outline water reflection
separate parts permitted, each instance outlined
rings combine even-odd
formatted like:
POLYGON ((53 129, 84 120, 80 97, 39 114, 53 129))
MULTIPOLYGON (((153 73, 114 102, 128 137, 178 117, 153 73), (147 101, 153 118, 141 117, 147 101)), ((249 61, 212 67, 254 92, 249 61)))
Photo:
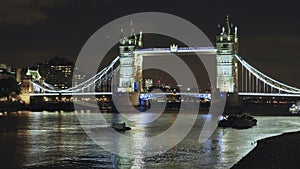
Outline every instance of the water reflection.
POLYGON ((0 142, 0 150, 1 168, 17 168, 21 166, 25 163, 26 159, 26 155, 25 153, 28 149, 29 144, 28 141, 28 135, 31 135, 30 134, 27 127, 32 122, 30 122, 28 117, 20 117, 18 112, 14 113, 3 113, 1 117, 0 118, 0 135, 1 133, 0 142))
MULTIPOLYGON (((199 115, 193 128, 183 141, 166 152, 162 154, 151 157, 145 157, 144 151, 146 146, 145 141, 148 137, 156 136, 173 124, 176 119, 177 115, 170 113, 164 114, 154 123, 140 124, 127 120, 116 114, 103 114, 108 122, 117 121, 125 121, 128 126, 132 127, 133 130, 120 134, 135 138, 132 143, 126 143, 121 139, 112 140, 106 139, 107 143, 114 141, 116 146, 112 148, 120 152, 130 149, 133 158, 120 157, 104 150, 92 141, 83 131, 77 119, 76 113, 72 112, 23 112, 8 114, 0 116, 0 157, 1 168, 20 168, 21 166, 25 168, 133 168, 229 168, 256 146, 255 141, 262 138, 280 134, 284 132, 295 131, 299 130, 300 124, 300 117, 254 117, 258 119, 258 126, 246 130, 224 129, 217 129, 212 137, 202 144, 198 143, 199 134, 206 119, 207 115, 199 115)), ((104 129, 106 126, 100 125, 91 125, 90 128, 104 129)), ((77 112, 84 115, 94 114, 90 112, 77 112)), ((172 137, 177 137, 175 132, 172 137)), ((100 131, 95 133, 102 134, 100 131)))

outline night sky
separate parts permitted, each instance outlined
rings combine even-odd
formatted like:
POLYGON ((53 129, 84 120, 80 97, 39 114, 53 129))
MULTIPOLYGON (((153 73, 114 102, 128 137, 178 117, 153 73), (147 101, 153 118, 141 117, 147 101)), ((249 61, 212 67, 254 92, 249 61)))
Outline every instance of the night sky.
POLYGON ((290 85, 300 87, 300 73, 299 69, 300 59, 300 21, 299 6, 296 1, 284 0, 286 1, 272 1, 268 2, 260 0, 242 1, 217 1, 213 0, 207 1, 198 0, 190 1, 185 0, 179 1, 153 0, 149 1, 141 0, 37 0, 0 0, 0 62, 7 64, 13 67, 27 67, 50 59, 56 56, 65 57, 74 62, 83 45, 90 36, 102 26, 111 21, 125 15, 140 12, 163 12, 173 14, 183 18, 191 22, 197 26, 215 43, 215 35, 219 32, 217 25, 224 22, 227 14, 230 15, 232 23, 239 27, 240 47, 240 54, 249 63, 264 73, 278 80, 286 83, 290 85))

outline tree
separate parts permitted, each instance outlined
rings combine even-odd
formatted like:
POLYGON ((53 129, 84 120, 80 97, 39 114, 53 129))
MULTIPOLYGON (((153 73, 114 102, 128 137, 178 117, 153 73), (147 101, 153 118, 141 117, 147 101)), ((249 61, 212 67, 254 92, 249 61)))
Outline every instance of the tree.
POLYGON ((0 98, 6 97, 7 99, 8 100, 9 100, 11 95, 14 94, 18 94, 16 95, 20 94, 20 92, 21 90, 19 85, 18 85, 16 80, 12 78, 7 78, 3 79, 0 79, 0 98))

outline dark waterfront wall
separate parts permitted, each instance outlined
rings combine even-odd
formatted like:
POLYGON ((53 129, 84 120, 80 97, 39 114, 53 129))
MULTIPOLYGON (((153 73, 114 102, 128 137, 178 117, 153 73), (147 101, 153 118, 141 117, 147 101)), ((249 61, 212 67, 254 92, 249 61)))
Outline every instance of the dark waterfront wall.
POLYGON ((227 114, 226 115, 230 114, 234 114, 241 113, 242 112, 242 108, 244 104, 242 103, 244 102, 240 101, 240 97, 239 97, 238 93, 230 93, 232 94, 228 94, 227 93, 225 106, 223 114, 227 114))
POLYGON ((258 145, 250 153, 235 165, 231 169, 300 169, 300 162, 299 164, 300 156, 299 158, 300 151, 300 144, 299 146, 300 138, 300 132, 295 132, 291 133, 288 133, 273 137, 257 141, 258 145))
POLYGON ((9 102, 0 102, 0 113, 1 111, 4 112, 11 112, 21 110, 27 110, 30 108, 26 105, 25 104, 25 103, 16 102, 12 102, 8 101, 9 102))
POLYGON ((298 114, 293 114, 289 112, 289 109, 290 105, 288 104, 247 104, 242 108, 243 112, 250 113, 253 115, 257 115, 272 116, 285 116, 296 115, 298 114))
MULTIPOLYGON (((269 104, 265 103, 261 104, 255 104, 243 103, 242 106, 238 107, 233 107, 227 106, 224 111, 224 114, 237 113, 241 112, 245 113, 249 113, 253 115, 272 116, 287 116, 294 115, 296 114, 291 114, 288 110, 290 106, 290 104, 269 104)), ((72 102, 53 103, 49 102, 49 103, 45 102, 41 102, 39 103, 31 104, 30 106, 30 110, 33 111, 44 111, 42 110, 51 111, 57 111, 61 110, 68 111, 72 111, 74 110, 74 106, 72 102)), ((104 103, 98 102, 98 107, 100 110, 104 110, 112 112, 117 112, 117 110, 113 104, 114 103, 104 103)), ((180 110, 181 104, 187 104, 189 103, 170 102, 172 103, 167 103, 165 110, 170 111, 175 111, 180 110)), ((210 108, 210 104, 206 103, 207 104, 200 104, 199 108, 199 112, 204 114, 208 112, 210 108)), ((151 104, 150 107, 140 106, 138 109, 142 111, 145 111, 151 108, 151 104)), ((186 111, 198 109, 192 104, 189 105, 191 106, 185 106, 189 108, 186 111)), ((85 106, 81 106, 82 111, 83 110, 89 110, 93 109, 93 108, 85 106)), ((163 107, 163 105, 165 104, 161 103, 163 107)))
MULTIPOLYGON (((253 115, 274 116, 285 116, 296 115, 289 112, 289 108, 293 102, 292 100, 287 102, 279 103, 273 103, 267 102, 259 103, 254 100, 250 100, 252 101, 240 99, 239 102, 239 106, 236 106, 236 103, 232 104, 232 100, 228 99, 226 105, 225 109, 223 113, 225 114, 238 113, 240 112, 249 113, 253 115)), ((40 98, 36 98, 31 100, 31 105, 26 105, 22 103, 16 102, 0 102, 0 112, 13 112, 21 110, 42 111, 61 111, 59 110, 68 111, 74 111, 74 107, 73 102, 44 102, 41 96, 40 98)), ((198 108, 198 107, 191 103, 168 102, 165 109, 166 111, 180 110, 182 104, 187 104, 188 110, 194 110, 198 108)), ((104 110, 110 112, 118 112, 114 105, 112 101, 107 102, 98 102, 98 105, 97 109, 104 110)), ((210 104, 208 101, 207 103, 202 103, 199 105, 199 112, 204 114, 209 112, 210 104)), ((142 111, 145 111, 151 108, 151 104, 145 106, 140 106, 138 109, 142 111)), ((85 106, 81 106, 81 110, 92 110, 93 108, 85 106)), ((155 104, 161 104, 163 108, 165 103, 157 103, 155 104)))
POLYGON ((253 115, 274 116, 278 116, 297 115, 289 112, 289 108, 291 105, 299 100, 299 98, 295 98, 275 97, 248 97, 240 96, 236 93, 228 95, 227 94, 226 101, 226 105, 224 110, 224 114, 241 113, 249 113, 253 115))

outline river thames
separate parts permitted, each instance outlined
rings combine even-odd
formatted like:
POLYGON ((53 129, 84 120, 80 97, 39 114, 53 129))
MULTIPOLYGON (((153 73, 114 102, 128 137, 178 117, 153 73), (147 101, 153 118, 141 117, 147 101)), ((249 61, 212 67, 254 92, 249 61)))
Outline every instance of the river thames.
MULTIPOLYGON (((254 116, 258 121, 258 125, 246 130, 228 129, 217 128, 212 137, 203 144, 198 143, 199 134, 208 115, 204 114, 199 114, 194 126, 187 136, 176 146, 162 154, 150 157, 144 157, 138 154, 130 158, 120 157, 105 151, 90 139, 81 127, 77 117, 76 113, 83 113, 87 114, 92 113, 87 111, 81 112, 34 112, 23 111, 9 115, 1 113, 0 120, 0 138, 1 168, 170 168, 174 169, 185 168, 229 168, 236 163, 256 146, 256 141, 260 139, 280 134, 286 132, 298 131, 300 128, 300 117, 296 116, 254 116)), ((124 135, 146 137, 159 134, 168 128, 173 123, 177 116, 177 113, 163 113, 157 122, 146 124, 139 124, 129 121, 125 123, 133 129, 125 132, 124 135)), ((105 113, 104 116, 108 121, 122 115, 114 113, 105 113)), ((145 113, 139 117, 149 116, 149 113, 145 113)), ((131 151, 139 151, 137 148, 131 151)))

